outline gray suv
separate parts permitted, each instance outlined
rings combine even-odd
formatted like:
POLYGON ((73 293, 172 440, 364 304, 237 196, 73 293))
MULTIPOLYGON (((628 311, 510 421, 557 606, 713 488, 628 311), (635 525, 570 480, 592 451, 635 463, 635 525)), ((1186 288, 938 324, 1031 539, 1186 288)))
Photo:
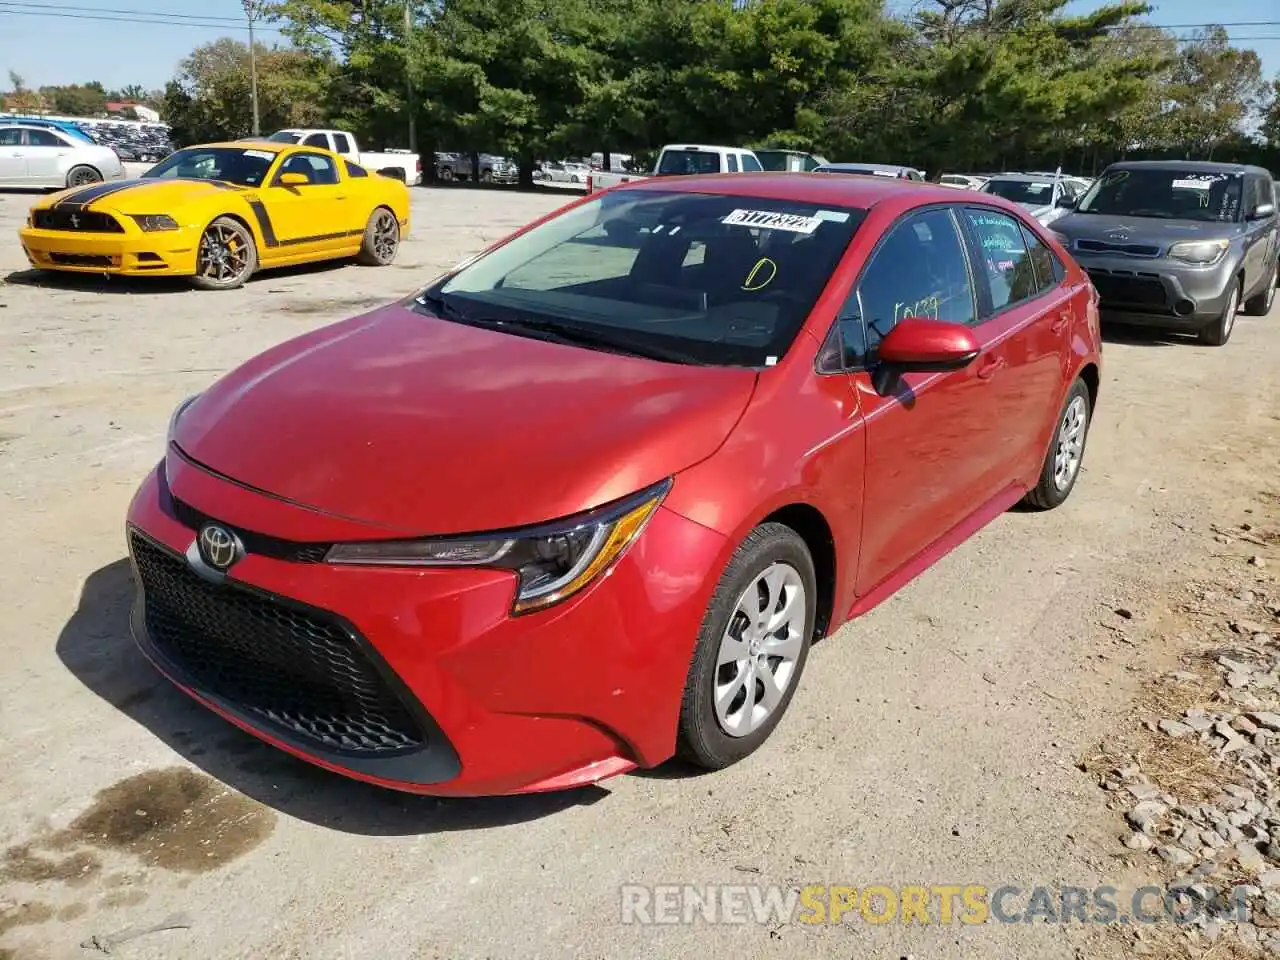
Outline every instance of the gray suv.
POLYGON ((1236 164, 1186 161, 1135 161, 1111 164, 1080 199, 1062 198, 1057 204, 1070 211, 1049 226, 1088 275, 1100 296, 1103 315, 1115 321, 1197 333, 1203 343, 1220 347, 1230 339, 1238 310, 1253 315, 1267 314, 1275 297, 1280 253, 1280 228, 1271 173, 1263 168, 1236 164))

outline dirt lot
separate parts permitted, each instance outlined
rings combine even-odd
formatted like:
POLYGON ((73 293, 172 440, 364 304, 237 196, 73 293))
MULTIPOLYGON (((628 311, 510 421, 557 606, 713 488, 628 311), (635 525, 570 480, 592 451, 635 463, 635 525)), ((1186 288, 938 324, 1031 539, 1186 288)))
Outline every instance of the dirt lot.
POLYGON ((441 802, 383 792, 316 771, 258 744, 170 690, 133 649, 125 621, 131 592, 121 522, 135 485, 158 457, 174 404, 270 344, 401 295, 564 197, 416 189, 413 232, 392 269, 337 266, 262 275, 240 292, 201 294, 178 284, 104 284, 92 279, 33 285, 14 235, 31 197, 0 193, 0 345, 0 595, 5 599, 0 676, 0 958, 42 960, 87 956, 90 938, 124 958, 302 958, 807 956, 990 960, 1100 956, 1097 931, 1041 924, 781 926, 777 924, 640 926, 620 923, 620 884, 685 883, 1087 885, 1123 880, 1119 820, 1078 760, 1126 719, 1143 676, 1168 662, 1175 642, 1133 645, 1110 630, 1119 606, 1158 624, 1182 584, 1212 567, 1237 582, 1273 584, 1279 560, 1250 568, 1213 540, 1210 524, 1275 513, 1280 502, 1280 306, 1267 318, 1241 318, 1232 343, 1222 350, 1137 337, 1107 343, 1101 402, 1082 478, 1070 505, 1046 515, 1011 512, 879 609, 816 648, 790 716, 756 757, 714 777, 663 769, 560 797, 441 802), (142 934, 112 948, 111 935, 167 923, 180 928, 142 934))

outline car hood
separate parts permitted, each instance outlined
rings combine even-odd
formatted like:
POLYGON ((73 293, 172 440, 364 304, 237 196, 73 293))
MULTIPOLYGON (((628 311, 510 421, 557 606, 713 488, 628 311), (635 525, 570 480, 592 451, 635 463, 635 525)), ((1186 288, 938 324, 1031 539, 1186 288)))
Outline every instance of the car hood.
POLYGON ((1143 243, 1164 247, 1180 241, 1189 240, 1230 238, 1239 234, 1242 228, 1239 224, 1208 221, 1115 216, 1072 212, 1053 222, 1053 230, 1071 240, 1088 239, 1109 242, 1143 243), (1115 236, 1117 232, 1125 234, 1124 238, 1115 236))
POLYGON ((189 458, 244 485, 326 512, 378 525, 401 534, 452 534, 516 527, 562 518, 629 494, 706 458, 722 444, 750 399, 757 378, 754 370, 673 364, 552 343, 449 322, 397 303, 283 343, 224 376, 187 408, 174 428, 173 441, 189 458))
POLYGON ((81 205, 97 210, 109 209, 129 214, 148 214, 167 213, 180 206, 212 195, 231 192, 249 195, 253 189, 225 182, 195 179, 165 178, 136 178, 96 183, 90 186, 63 190, 48 197, 38 206, 46 208, 65 203, 81 205))

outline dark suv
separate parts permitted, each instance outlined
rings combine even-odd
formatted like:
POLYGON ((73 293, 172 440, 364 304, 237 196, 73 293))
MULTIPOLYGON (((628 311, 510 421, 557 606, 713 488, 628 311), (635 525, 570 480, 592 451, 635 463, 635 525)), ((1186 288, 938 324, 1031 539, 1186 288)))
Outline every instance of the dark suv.
POLYGON ((1077 202, 1065 197, 1057 203, 1071 212, 1052 223, 1051 228, 1087 273, 1100 295, 1104 315, 1117 321, 1197 333, 1204 344, 1223 345, 1230 339, 1237 312, 1258 315, 1267 314, 1275 296, 1280 239, 1272 175, 1263 168, 1236 164, 1186 161, 1135 161, 1112 164, 1077 202))

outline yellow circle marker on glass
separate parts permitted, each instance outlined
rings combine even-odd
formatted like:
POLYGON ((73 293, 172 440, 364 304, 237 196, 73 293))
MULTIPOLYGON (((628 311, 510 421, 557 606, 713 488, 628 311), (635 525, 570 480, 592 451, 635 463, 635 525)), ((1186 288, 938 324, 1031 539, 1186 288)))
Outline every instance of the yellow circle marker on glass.
POLYGON ((740 289, 750 292, 756 292, 768 286, 776 276, 777 266, 775 262, 768 258, 760 258, 747 276, 746 280, 740 289), (769 271, 764 279, 760 281, 760 276, 765 270, 769 271))

